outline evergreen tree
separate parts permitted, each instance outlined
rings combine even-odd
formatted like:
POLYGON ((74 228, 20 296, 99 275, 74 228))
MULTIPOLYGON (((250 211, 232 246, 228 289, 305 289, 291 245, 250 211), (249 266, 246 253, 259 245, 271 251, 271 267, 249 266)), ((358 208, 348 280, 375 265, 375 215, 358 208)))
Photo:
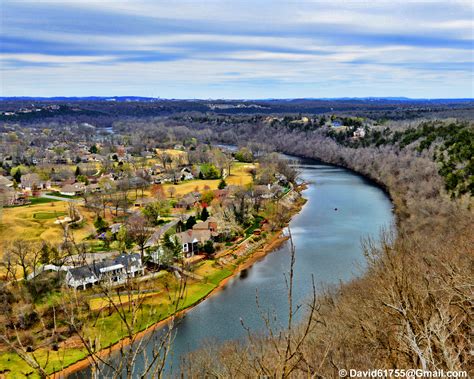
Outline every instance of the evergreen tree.
POLYGON ((95 229, 96 227, 97 233, 102 233, 106 231, 107 231, 108 225, 106 221, 100 216, 99 216, 95 219, 94 224, 95 229))
POLYGON ((20 169, 18 168, 15 172, 15 174, 13 176, 14 180, 18 183, 22 182, 21 181, 21 178, 22 174, 20 169))
POLYGON ((202 221, 206 221, 207 220, 209 216, 209 211, 208 213, 207 207, 204 207, 202 210, 200 217, 200 218, 202 221))
POLYGON ((221 180, 218 185, 218 189, 222 190, 223 189, 227 186, 227 184, 224 179, 221 179, 221 180))
POLYGON ((208 255, 213 254, 215 251, 215 249, 212 241, 210 240, 209 240, 204 244, 203 249, 203 251, 208 255))
POLYGON ((190 216, 187 220, 186 223, 185 228, 186 226, 186 230, 190 229, 196 224, 196 220, 194 216, 190 216))

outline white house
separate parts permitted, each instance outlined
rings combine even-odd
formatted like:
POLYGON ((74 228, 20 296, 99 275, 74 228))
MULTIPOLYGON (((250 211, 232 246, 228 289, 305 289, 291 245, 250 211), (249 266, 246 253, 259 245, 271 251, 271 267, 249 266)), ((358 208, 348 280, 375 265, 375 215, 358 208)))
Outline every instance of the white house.
POLYGON ((364 138, 366 133, 364 129, 365 128, 358 127, 353 133, 353 137, 356 138, 364 138))

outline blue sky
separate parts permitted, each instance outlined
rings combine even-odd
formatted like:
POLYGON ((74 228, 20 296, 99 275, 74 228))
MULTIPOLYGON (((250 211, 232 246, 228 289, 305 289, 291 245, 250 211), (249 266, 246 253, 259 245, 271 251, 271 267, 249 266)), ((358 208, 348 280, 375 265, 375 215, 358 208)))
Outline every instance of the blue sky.
POLYGON ((232 1, 62 0, 9 1, 0 0, 0 96, 93 96, 131 95, 170 98, 255 98, 400 96, 435 98, 474 97, 474 9, 471 1, 300 1, 232 1))

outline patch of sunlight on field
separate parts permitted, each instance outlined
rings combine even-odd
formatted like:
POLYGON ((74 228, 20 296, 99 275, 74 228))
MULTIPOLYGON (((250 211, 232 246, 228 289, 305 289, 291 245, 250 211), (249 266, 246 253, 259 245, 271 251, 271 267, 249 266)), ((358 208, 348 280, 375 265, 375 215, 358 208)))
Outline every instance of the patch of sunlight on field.
POLYGON ((147 298, 155 296, 162 291, 155 291, 153 292, 144 293, 138 294, 133 294, 129 296, 128 294, 124 294, 120 296, 112 296, 111 298, 101 297, 94 298, 90 299, 89 304, 91 310, 95 311, 103 308, 113 304, 118 305, 123 305, 128 303, 132 301, 141 301, 147 298))
MULTIPOLYGON (((176 185, 170 184, 163 185, 166 194, 169 198, 170 196, 169 188, 174 187, 176 191, 173 195, 173 197, 178 198, 194 191, 203 192, 207 186, 211 190, 216 190, 221 179, 207 180, 196 179, 196 180, 187 181, 176 185)), ((252 176, 249 171, 253 168, 255 168, 255 165, 246 163, 234 162, 231 169, 231 173, 225 180, 228 185, 244 186, 252 183, 252 176)))

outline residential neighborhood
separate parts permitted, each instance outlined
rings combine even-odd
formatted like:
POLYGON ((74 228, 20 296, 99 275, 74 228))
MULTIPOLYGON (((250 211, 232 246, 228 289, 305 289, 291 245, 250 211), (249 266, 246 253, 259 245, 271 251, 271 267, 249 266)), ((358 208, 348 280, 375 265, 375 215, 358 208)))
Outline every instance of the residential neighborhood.
MULTIPOLYGON (((178 264, 191 271, 201 262, 225 255, 226 263, 238 260, 240 246, 246 246, 253 237, 258 240, 282 226, 289 216, 281 216, 292 205, 296 174, 289 164, 275 155, 260 155, 243 146, 238 150, 198 143, 193 137, 180 143, 157 144, 145 139, 132 143, 126 142, 129 138, 127 132, 98 132, 90 123, 59 129, 53 128, 39 132, 34 129, 5 130, 0 148, 0 200, 3 208, 2 219, 8 227, 0 231, 3 252, 24 244, 24 249, 42 249, 41 259, 31 261, 23 268, 29 280, 51 270, 64 273, 63 284, 75 290, 84 291, 96 286, 121 286, 128 278, 143 277, 162 270, 174 272, 178 264), (86 262, 68 259, 79 254, 93 254, 86 262), (274 209, 274 204, 278 204, 279 211, 274 209), (18 154, 20 145, 23 153, 18 154)), ((13 275, 9 268, 11 255, 6 254, 2 265, 7 268, 6 275, 13 275)))

